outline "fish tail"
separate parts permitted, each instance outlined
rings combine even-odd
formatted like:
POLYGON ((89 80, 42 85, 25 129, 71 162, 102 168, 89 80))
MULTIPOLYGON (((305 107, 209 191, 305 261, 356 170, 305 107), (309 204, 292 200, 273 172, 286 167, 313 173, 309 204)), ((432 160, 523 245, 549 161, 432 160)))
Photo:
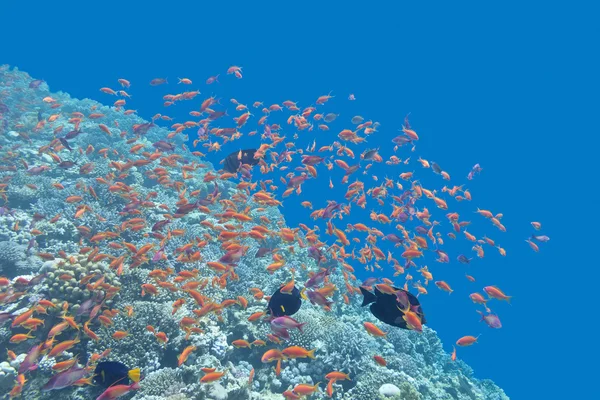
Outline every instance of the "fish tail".
POLYGON ((139 382, 141 374, 141 372, 140 368, 134 368, 136 369, 129 370, 128 373, 128 377, 135 383, 139 382))
POLYGON ((316 359, 315 355, 314 354, 316 350, 317 349, 312 349, 314 350, 310 350, 307 354, 308 357, 312 359, 316 359))
POLYGON ((307 324, 307 322, 303 322, 305 323, 300 323, 298 326, 298 330, 303 333, 303 326, 307 324))
POLYGON ((361 286, 360 289, 364 297, 361 307, 363 307, 367 305, 376 301, 377 299, 377 297, 372 293, 367 290, 361 286))

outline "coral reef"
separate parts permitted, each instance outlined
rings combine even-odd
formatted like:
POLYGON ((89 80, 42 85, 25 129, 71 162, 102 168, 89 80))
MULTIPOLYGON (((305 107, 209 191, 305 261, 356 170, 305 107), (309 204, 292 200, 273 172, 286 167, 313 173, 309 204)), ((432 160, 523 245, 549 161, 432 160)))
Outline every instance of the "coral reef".
MULTIPOLYGON (((51 378, 53 365, 77 353, 81 364, 111 348, 109 359, 142 369, 143 379, 139 390, 129 395, 132 400, 283 399, 281 393, 301 383, 323 382, 325 373, 340 370, 350 374, 352 380, 335 382, 334 399, 507 399, 502 390, 489 381, 477 381, 469 367, 460 361, 451 363, 434 331, 425 327, 423 334, 390 328, 386 340, 369 336, 361 324, 366 321, 379 323, 355 296, 345 305, 340 293, 332 294, 336 305, 330 312, 306 301, 294 318, 306 324, 303 332, 292 330, 290 340, 278 346, 268 340, 269 322, 248 320, 249 315, 266 311, 267 297, 292 277, 288 268, 268 273, 266 267, 273 262, 271 257, 253 258, 261 246, 286 247, 285 262, 296 269, 296 282, 305 282, 318 267, 307 247, 285 241, 278 233, 286 223, 277 207, 258 203, 248 197, 243 203, 249 221, 235 221, 241 233, 235 240, 248 256, 241 258, 227 276, 212 264, 228 253, 217 237, 233 223, 221 218, 233 197, 242 198, 246 192, 227 180, 218 180, 218 201, 206 201, 206 209, 196 209, 181 218, 172 216, 182 203, 184 190, 173 183, 185 181, 185 193, 194 193, 195 199, 208 199, 216 185, 201 178, 214 171, 213 166, 181 150, 185 140, 182 134, 173 137, 174 150, 160 154, 149 166, 142 152, 154 152, 153 144, 169 136, 171 131, 156 124, 148 125, 146 134, 131 135, 135 125, 148 123, 139 117, 88 99, 77 100, 64 93, 51 93, 45 83, 30 89, 31 77, 21 71, 0 67, 0 104, 4 104, 1 146, 23 144, 18 159, 6 154, 0 178, 10 183, 3 191, 8 199, 0 215, 0 274, 13 278, 20 274, 47 274, 43 280, 28 288, 10 306, 10 311, 21 315, 44 298, 62 307, 64 301, 79 328, 87 322, 98 338, 71 329, 62 334, 59 340, 82 339, 71 350, 56 358, 44 356, 22 391, 25 399, 47 400, 60 393, 61 399, 96 398, 100 392, 98 387, 70 388, 53 393, 39 390, 51 378), (315 350, 316 359, 283 360, 279 377, 271 364, 260 362, 265 351, 294 345, 315 350), (82 303, 91 300, 105 319, 77 315, 82 303), (261 242, 246 235, 260 221, 271 233, 261 242), (205 374, 204 367, 226 372, 216 383, 199 383, 205 374), (63 138, 66 132, 74 131, 68 143, 79 156, 53 141, 61 125, 63 138), (239 349, 230 344, 236 339, 263 340, 267 343, 239 349), (111 136, 92 118, 82 118, 75 132, 72 117, 90 115, 92 109, 111 136), (36 175, 20 166, 24 162, 30 167, 51 167, 36 175), (56 168, 56 158, 77 162, 72 167, 56 168), (189 345, 195 348, 179 367, 178 357, 189 345), (43 99, 49 97, 62 107, 56 113, 43 99), (386 359, 387 367, 380 366, 372 359, 377 353, 386 359), (151 229, 155 224, 168 219, 164 229, 151 229), (262 290, 263 296, 253 296, 251 289, 262 290), (59 115, 50 123, 40 124, 52 115, 59 115), (115 332, 126 332, 123 338, 112 337, 115 332), (186 174, 171 165, 188 167, 186 174), (192 300, 193 286, 201 294, 192 300), (187 321, 196 330, 185 329, 183 322, 187 321), (53 142, 49 151, 37 151, 53 142), (120 174, 121 187, 113 181, 120 174), (133 151, 132 142, 142 147, 133 151), (214 309, 202 312, 208 304, 214 309), (248 382, 252 370, 255 378, 248 382)), ((33 344, 46 339, 47 330, 61 321, 61 309, 48 309, 47 325, 33 333, 35 339, 12 347, 18 358, 10 365, 0 363, 0 391, 7 392, 14 383, 15 373, 33 344)), ((12 333, 7 326, 0 326, 0 345, 6 346, 12 333)), ((347 283, 339 273, 329 278, 339 289, 347 283)), ((322 390, 310 398, 328 398, 322 390)), ((339 268, 335 259, 326 264, 339 268)), ((306 234, 297 233, 306 242, 306 234)))

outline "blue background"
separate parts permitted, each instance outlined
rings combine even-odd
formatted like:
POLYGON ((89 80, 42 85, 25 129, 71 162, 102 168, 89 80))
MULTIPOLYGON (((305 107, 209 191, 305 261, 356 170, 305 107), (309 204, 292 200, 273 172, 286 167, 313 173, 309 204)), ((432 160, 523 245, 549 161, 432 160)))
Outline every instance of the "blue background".
MULTIPOLYGON (((478 277, 476 286, 469 286, 454 259, 458 251, 472 255, 463 238, 450 246, 452 264, 442 265, 428 260, 435 277, 450 281, 457 292, 449 296, 431 285, 424 301, 431 328, 437 330, 448 352, 458 336, 482 333, 480 343, 457 354, 474 368, 478 378, 491 378, 513 398, 591 398, 597 376, 598 262, 597 239, 598 174, 597 169, 599 91, 598 72, 598 10, 569 3, 523 2, 441 4, 433 2, 417 5, 366 2, 369 6, 343 2, 260 2, 260 7, 234 2, 191 2, 171 1, 166 4, 125 2, 14 2, 0 4, 0 63, 8 63, 47 81, 53 91, 63 90, 78 98, 89 97, 109 104, 115 99, 98 91, 103 86, 117 88, 116 79, 124 77, 132 81, 130 106, 149 119, 156 111, 183 118, 191 107, 163 111, 161 96, 181 87, 152 88, 146 83, 155 77, 168 77, 171 83, 184 76, 199 83, 220 72, 220 87, 200 86, 202 99, 214 93, 223 97, 231 115, 237 115, 226 99, 233 96, 248 104, 260 99, 267 105, 289 99, 304 107, 332 89, 329 111, 341 113, 339 129, 349 127, 350 116, 358 114, 381 122, 380 132, 368 138, 368 147, 387 147, 408 112, 421 140, 412 161, 419 155, 435 161, 461 183, 473 164, 480 163, 484 172, 469 184, 475 201, 461 212, 477 207, 504 213, 505 235, 473 214, 473 233, 481 237, 485 232, 506 248, 509 256, 502 258, 492 249, 468 271, 478 277), (466 293, 494 283, 514 297, 511 305, 492 303, 505 327, 497 331, 480 324, 466 293), (528 222, 538 219, 552 240, 535 253, 523 241, 532 232, 528 222), (242 65, 245 78, 238 81, 224 73, 230 65, 242 65), (358 97, 354 104, 345 100, 350 92, 358 97)), ((308 212, 290 215, 300 199, 291 198, 283 210, 290 225, 307 222, 308 212)), ((310 183, 303 186, 303 196, 319 207, 320 186, 310 183)), ((443 182, 425 170, 417 172, 439 188, 443 182)), ((390 172, 379 166, 378 176, 397 176, 398 168, 390 172)), ((339 183, 327 198, 340 198, 343 192, 339 183)), ((317 145, 330 143, 323 134, 317 145)), ((378 207, 371 200, 366 211, 378 207)), ((245 137, 241 144, 256 143, 245 137)), ((413 163, 408 170, 421 168, 413 163)))

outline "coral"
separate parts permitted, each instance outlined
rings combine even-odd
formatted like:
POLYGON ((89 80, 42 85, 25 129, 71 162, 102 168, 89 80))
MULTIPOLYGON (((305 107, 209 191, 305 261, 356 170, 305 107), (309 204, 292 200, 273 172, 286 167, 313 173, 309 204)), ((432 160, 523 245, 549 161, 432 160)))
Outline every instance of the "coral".
MULTIPOLYGON (((116 274, 108 268, 108 266, 102 262, 95 263, 87 260, 87 257, 83 255, 74 256, 74 263, 68 260, 58 258, 49 264, 45 264, 40 272, 48 274, 43 284, 42 292, 46 294, 53 301, 67 301, 73 305, 73 312, 77 311, 79 304, 91 298, 94 294, 94 290, 90 290, 85 286, 80 284, 81 279, 91 274, 95 274, 99 277, 104 276, 104 283, 114 286, 120 286, 119 280, 116 274), (69 275, 71 278, 67 279, 69 275)), ((112 305, 114 299, 109 299, 104 303, 108 306, 112 305)), ((106 293, 100 289, 95 289, 103 295, 106 293)))
POLYGON ((16 263, 21 261, 25 258, 26 254, 26 246, 7 241, 2 241, 0 244, 0 273, 11 275, 16 273, 16 263))
POLYGON ((9 363, 4 361, 0 363, 0 393, 8 393, 14 385, 17 375, 17 371, 9 363))
MULTIPOLYGON (((141 151, 153 151, 151 144, 168 136, 169 130, 155 125, 137 139, 145 148, 138 153, 130 152, 133 125, 147 122, 135 115, 124 115, 122 110, 87 99, 77 100, 64 93, 52 93, 45 83, 34 90, 28 87, 32 78, 21 72, 2 67, 0 71, 0 100, 8 126, 1 126, 0 145, 7 149, 19 144, 18 158, 5 158, 0 180, 8 183, 6 191, 8 202, 0 207, 0 274, 11 277, 48 272, 46 279, 12 304, 3 305, 3 310, 18 313, 28 309, 43 296, 55 302, 67 300, 70 304, 69 314, 76 314, 80 304, 94 296, 87 286, 78 284, 83 277, 95 273, 92 283, 104 275, 104 284, 121 288, 117 295, 105 302, 103 309, 117 310, 111 327, 102 327, 96 318, 90 322, 91 329, 100 335, 96 342, 81 334, 81 343, 67 355, 78 354, 83 360, 110 347, 110 360, 141 368, 144 376, 140 390, 129 397, 136 400, 281 399, 281 392, 298 384, 322 382, 325 374, 334 370, 348 372, 352 380, 336 382, 334 399, 382 399, 378 389, 384 384, 394 384, 402 399, 507 399, 502 390, 489 381, 476 381, 470 368, 461 361, 450 363, 435 332, 425 327, 423 334, 386 327, 387 339, 369 337, 362 324, 365 320, 381 325, 366 308, 360 308, 358 296, 345 305, 338 290, 332 295, 336 305, 329 312, 305 302, 294 318, 305 323, 304 333, 291 329, 291 339, 281 345, 269 344, 248 349, 237 349, 229 344, 235 339, 264 340, 270 331, 268 322, 248 322, 249 314, 265 311, 267 301, 254 299, 248 289, 258 287, 268 296, 291 277, 289 267, 295 267, 298 287, 308 279, 308 271, 316 272, 325 265, 337 270, 329 278, 340 290, 346 284, 335 259, 318 265, 305 247, 283 241, 277 233, 286 222, 277 207, 259 205, 250 197, 243 206, 253 221, 238 223, 245 233, 264 216, 270 222, 262 224, 274 233, 261 242, 243 235, 236 239, 249 249, 234 269, 240 280, 229 281, 226 290, 210 283, 200 291, 207 300, 217 303, 243 295, 250 302, 245 310, 237 304, 200 318, 197 325, 204 331, 187 337, 178 324, 183 317, 195 317, 193 310, 199 308, 183 291, 160 289, 158 295, 141 295, 140 284, 160 284, 148 275, 153 268, 174 270, 169 282, 180 272, 198 269, 198 282, 222 275, 209 268, 205 262, 219 260, 225 253, 217 232, 201 222, 209 222, 220 230, 228 223, 217 216, 228 206, 225 201, 208 205, 211 215, 195 210, 183 218, 174 218, 162 233, 180 231, 163 245, 167 260, 148 261, 131 270, 131 251, 122 248, 124 241, 140 249, 146 242, 155 244, 148 254, 150 260, 161 245, 149 228, 176 209, 182 192, 171 186, 160 186, 152 175, 158 166, 167 168, 171 182, 185 182, 186 198, 194 191, 200 200, 213 192, 215 182, 204 182, 202 177, 215 168, 204 160, 198 161, 182 150, 183 134, 172 138, 179 164, 190 167, 185 181, 180 168, 168 168, 160 159, 149 165, 118 172, 113 163, 142 160, 141 151), (268 349, 293 345, 316 350, 316 360, 302 359, 284 360, 279 378, 271 365, 261 363, 260 356, 268 349), (76 111, 88 116, 91 110, 105 115, 105 120, 82 119, 80 134, 68 141, 74 152, 58 148, 45 152, 39 150, 57 137, 53 129, 64 124, 64 135, 73 125, 68 121, 76 111), (293 249, 284 252, 287 266, 270 275, 266 270, 272 257, 253 258, 258 249, 265 246, 293 249), (185 263, 176 260, 184 245, 206 239, 199 261, 185 263), (62 106, 57 120, 36 130, 40 112, 44 120, 53 112, 41 99, 50 95, 62 106), (204 366, 228 371, 217 384, 199 384, 204 366), (105 261, 87 262, 87 254, 78 254, 81 246, 97 246, 105 261), (146 221, 142 230, 133 232, 122 224, 125 220, 140 216, 146 221), (110 260, 125 254, 123 273, 119 276, 107 266, 110 260), (42 262, 37 252, 57 254, 61 251, 78 255, 42 262), (90 242, 91 235, 109 231, 119 236, 112 241, 90 242), (189 345, 197 346, 184 365, 177 367, 177 356, 189 345), (24 161, 29 167, 46 165, 53 168, 39 175, 28 174, 22 166, 24 161), (148 324, 167 335, 168 341, 164 346, 148 331, 148 324), (75 161, 77 165, 66 169, 56 168, 56 161, 50 152, 64 160, 75 161), (128 186, 129 193, 116 193, 108 188, 116 180, 128 186), (125 211, 135 197, 144 203, 128 215, 125 211), (127 331, 130 335, 119 341, 110 336, 116 330, 127 331), (381 367, 372 360, 375 353, 384 357, 389 365, 381 367), (98 123, 110 121, 111 137, 100 130, 98 123), (173 301, 188 298, 178 311, 173 312, 173 301), (65 203, 68 196, 82 196, 81 202, 65 203), (78 168, 93 162, 90 172, 81 174, 78 168), (74 218, 79 206, 84 204, 90 209, 74 218), (251 369, 256 372, 252 386, 247 383, 251 369), (133 306, 132 318, 124 312, 126 306, 133 306), (36 132, 24 141, 23 132, 36 132)), ((54 358, 42 357, 37 371, 29 376, 22 398, 47 400, 58 393, 40 393, 40 387, 50 378, 54 358)), ((218 180, 220 201, 247 194, 232 181, 218 180)), ((80 399, 98 397, 98 388, 64 389, 60 398, 80 399)), ((11 367, 16 369, 34 340, 10 348, 21 354, 11 367)), ((0 345, 5 345, 12 333, 7 324, 0 328, 0 345)), ((46 321, 49 326, 59 321, 58 311, 52 311, 46 321)), ((0 391, 9 379, 0 374, 0 391)), ((50 327, 46 326, 35 334, 41 337, 50 327)), ((73 329, 65 338, 76 336, 73 329)), ((323 392, 312 398, 324 398, 323 392)), ((303 232, 298 235, 307 243, 303 232)))

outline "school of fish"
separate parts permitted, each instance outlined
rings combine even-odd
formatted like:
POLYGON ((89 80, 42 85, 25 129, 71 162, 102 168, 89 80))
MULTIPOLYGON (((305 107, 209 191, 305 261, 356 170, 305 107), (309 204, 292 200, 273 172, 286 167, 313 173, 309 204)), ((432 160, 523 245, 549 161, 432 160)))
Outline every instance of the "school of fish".
MULTIPOLYGON (((139 299, 168 292, 174 294, 173 316, 183 307, 191 307, 193 314, 180 319, 179 326, 187 338, 204 334, 203 317, 212 316, 218 320, 228 307, 246 310, 249 304, 271 297, 258 286, 245 296, 227 297, 228 285, 240 279, 236 267, 241 260, 271 259, 265 269, 271 274, 284 272, 288 278, 279 282, 276 308, 246 315, 250 322, 267 325, 272 333, 251 342, 240 338, 231 342, 237 351, 264 346, 263 368, 273 363, 278 376, 285 361, 296 358, 318 359, 318 350, 285 345, 291 331, 302 331, 304 323, 293 318, 290 309, 304 301, 314 304, 327 313, 336 307, 336 302, 359 303, 371 295, 372 308, 387 301, 385 313, 397 313, 391 321, 374 314, 382 323, 364 322, 364 329, 376 340, 386 340, 387 330, 404 328, 420 334, 425 323, 423 308, 437 306, 425 300, 432 281, 437 289, 453 294, 456 281, 468 280, 455 292, 471 301, 489 328, 502 328, 499 316, 491 310, 497 301, 511 301, 510 288, 477 285, 476 274, 458 270, 454 281, 435 280, 437 266, 455 261, 465 265, 484 259, 488 250, 505 257, 508 253, 500 244, 510 228, 503 225, 501 212, 473 207, 469 215, 455 211, 459 203, 473 203, 476 199, 467 186, 469 180, 483 178, 485 173, 478 163, 459 179, 423 155, 415 156, 420 138, 407 116, 400 120, 398 134, 392 135, 377 122, 358 116, 343 118, 332 110, 335 101, 357 101, 353 94, 340 100, 330 93, 316 97, 314 103, 303 107, 287 99, 265 106, 260 99, 228 100, 203 96, 199 90, 184 90, 192 86, 216 90, 221 79, 243 79, 242 67, 234 66, 206 78, 199 84, 187 76, 174 83, 160 77, 148 83, 122 78, 99 89, 104 102, 111 100, 116 111, 131 116, 136 85, 160 86, 176 93, 163 95, 164 108, 149 121, 124 129, 93 106, 86 112, 71 112, 50 96, 42 97, 36 125, 8 124, 8 107, 0 101, 0 125, 18 134, 18 144, 0 149, 0 199, 4 213, 14 212, 19 206, 11 198, 15 173, 37 176, 60 170, 69 171, 71 179, 55 179, 52 190, 65 201, 62 213, 55 215, 34 215, 32 220, 53 224, 64 218, 76 225, 79 235, 77 252, 45 250, 44 232, 33 223, 27 226, 15 222, 11 230, 27 230, 34 236, 28 249, 44 261, 60 260, 74 264, 78 255, 92 262, 105 262, 119 278, 135 268, 146 272, 148 280, 139 286, 139 299), (213 231, 174 248, 170 244, 187 235, 185 225, 192 213, 206 216, 199 224, 213 231), (130 147, 127 154, 100 145, 103 140, 82 142, 78 138, 84 130, 96 136, 118 137, 130 147), (283 221, 271 221, 262 213, 267 207, 279 207, 306 221, 295 227, 286 227, 283 221), (118 224, 102 230, 96 229, 108 218, 90 204, 91 198, 118 206, 118 224), (303 199, 303 189, 322 182, 337 194, 342 186, 346 194, 341 198, 329 198, 326 191, 314 202, 303 199), (131 179, 131 171, 141 172, 156 188, 143 197, 131 179), (141 139, 159 124, 166 124, 171 133, 150 146, 141 139), (299 249, 305 249, 315 261, 314 266, 292 264, 286 261, 299 249), (51 137, 44 146, 26 154, 18 150, 43 132, 51 137), (185 102, 192 107, 187 120, 178 121, 168 116, 168 110, 185 102), (455 254, 445 242, 459 240, 471 242, 473 254, 455 254), (160 191, 176 192, 179 200, 174 206, 156 202, 160 191), (203 248, 216 243, 224 253, 217 259, 204 259, 203 248), (439 177, 439 184, 425 187, 418 177, 422 173, 439 177), (109 171, 89 186, 76 178, 93 176, 96 170, 109 171), (207 170, 206 160, 211 157, 224 163, 220 171, 207 170), (206 295, 208 288, 221 291, 226 299, 218 302, 206 295), (255 240, 261 249, 251 255, 242 240, 255 240), (330 276, 343 276, 344 286, 332 284, 330 276), (251 137, 253 145, 239 146, 236 141, 251 137), (388 145, 376 148, 367 147, 370 139, 388 145), (99 221, 94 227, 79 223, 85 218, 99 221), (381 170, 385 177, 373 176, 371 168, 381 170), (358 268, 361 276, 373 276, 362 281, 356 277, 358 268), (473 233, 487 228, 489 233, 480 236, 473 233), (92 161, 80 164, 81 155, 92 161), (370 220, 360 219, 367 212, 370 220)), ((85 361, 63 355, 86 341, 98 341, 100 336, 111 336, 115 341, 126 339, 131 332, 111 328, 114 317, 137 318, 134 303, 115 309, 105 304, 122 289, 106 282, 103 275, 94 273, 82 277, 63 276, 96 294, 82 305, 42 297, 19 314, 0 312, 0 323, 12 329, 7 358, 15 358, 14 346, 29 347, 9 398, 19 397, 38 361, 44 356, 56 358, 55 374, 42 390, 48 391, 93 384, 95 365, 110 355, 109 347, 85 361)), ((43 273, 29 279, 0 276, 0 305, 5 306, 22 302, 47 276, 43 273)), ((143 387, 143 376, 140 382, 109 386, 97 399, 114 399, 143 387)), ((332 371, 323 377, 325 394, 331 398, 338 382, 353 378, 343 371, 332 371)), ((286 399, 305 398, 322 390, 306 382, 282 393, 286 399)), ((530 222, 536 233, 525 240, 536 253, 550 238, 537 234, 542 227, 540 222, 530 222)), ((202 383, 218 382, 229 371, 206 368, 202 383)), ((177 357, 177 366, 182 368, 197 349, 190 343, 177 357)), ((479 338, 467 332, 455 342, 457 347, 473 346, 479 338)), ((170 338, 155 325, 146 328, 165 347, 170 338)), ((373 360, 384 368, 387 360, 374 353, 373 360)), ((32 79, 28 89, 36 90, 44 81, 32 79)), ((247 379, 252 383, 254 368, 247 379)), ((453 347, 452 361, 458 357, 453 347)), ((28 190, 39 190, 30 183, 28 190)))

